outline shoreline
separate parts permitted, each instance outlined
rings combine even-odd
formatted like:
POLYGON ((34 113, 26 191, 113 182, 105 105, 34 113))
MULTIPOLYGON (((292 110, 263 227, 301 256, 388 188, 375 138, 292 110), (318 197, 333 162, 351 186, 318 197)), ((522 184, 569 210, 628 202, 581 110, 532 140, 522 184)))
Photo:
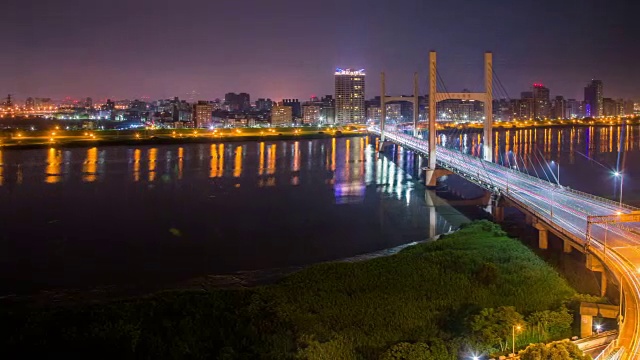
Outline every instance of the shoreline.
POLYGON ((164 292, 230 290, 251 289, 276 283, 293 274, 313 266, 324 264, 351 263, 362 262, 379 258, 393 256, 406 249, 421 244, 436 241, 443 235, 449 235, 460 230, 456 229, 450 232, 426 239, 354 256, 297 266, 256 270, 240 270, 225 274, 211 274, 203 275, 172 284, 153 286, 146 289, 140 289, 135 284, 127 285, 105 285, 82 289, 75 288, 42 290, 32 294, 9 294, 0 296, 0 305, 33 305, 40 306, 100 303, 141 298, 164 292))
POLYGON ((18 143, 14 144, 0 144, 0 150, 27 150, 57 148, 85 148, 101 146, 139 146, 197 144, 236 142, 258 142, 325 139, 366 136, 368 133, 353 133, 349 132, 340 134, 332 134, 321 132, 314 134, 295 134, 261 135, 231 136, 209 137, 202 136, 194 137, 165 137, 155 136, 146 138, 132 139, 105 139, 85 140, 77 139, 63 140, 52 142, 25 144, 18 143))

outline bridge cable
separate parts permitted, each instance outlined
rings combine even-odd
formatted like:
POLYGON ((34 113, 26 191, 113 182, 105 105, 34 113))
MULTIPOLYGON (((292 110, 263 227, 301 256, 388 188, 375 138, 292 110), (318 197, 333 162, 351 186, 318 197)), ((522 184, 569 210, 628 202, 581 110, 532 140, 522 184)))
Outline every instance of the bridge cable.
MULTIPOLYGON (((534 155, 547 179, 550 184, 551 182, 551 181, 546 172, 546 171, 543 166, 540 160, 535 152, 534 151, 534 155)), ((538 150, 539 152, 539 149, 535 149, 538 150)))
MULTIPOLYGON (((558 180, 555 174, 550 167, 547 161, 545 159, 545 164, 546 164, 549 171, 552 176, 556 181, 556 182, 559 186, 558 180)), ((539 151, 541 150, 537 149, 543 159, 544 159, 543 154, 539 151)))

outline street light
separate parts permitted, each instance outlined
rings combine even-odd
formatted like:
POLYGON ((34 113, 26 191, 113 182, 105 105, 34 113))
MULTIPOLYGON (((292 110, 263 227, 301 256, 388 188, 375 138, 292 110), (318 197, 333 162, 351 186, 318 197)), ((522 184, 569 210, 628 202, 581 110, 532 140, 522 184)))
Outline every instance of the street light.
POLYGON ((614 172, 614 174, 615 177, 620 177, 620 189, 619 202, 619 206, 622 207, 622 199, 623 181, 624 177, 622 173, 618 171, 614 172))
POLYGON ((512 328, 512 353, 515 354, 515 331, 517 330, 519 331, 523 328, 519 325, 513 325, 512 328))

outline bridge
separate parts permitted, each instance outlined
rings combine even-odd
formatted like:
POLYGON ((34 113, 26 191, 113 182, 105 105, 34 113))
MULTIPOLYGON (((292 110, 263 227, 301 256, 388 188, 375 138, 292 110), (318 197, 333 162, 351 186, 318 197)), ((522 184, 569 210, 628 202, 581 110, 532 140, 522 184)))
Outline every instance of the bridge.
MULTIPOLYGON (((431 51, 429 61, 429 106, 428 139, 417 137, 417 115, 414 119, 412 135, 401 131, 385 129, 385 119, 381 117, 380 126, 370 126, 368 132, 380 137, 380 147, 393 143, 423 156, 427 161, 425 180, 427 186, 435 186, 438 179, 447 174, 455 174, 477 185, 492 194, 492 213, 498 221, 503 215, 504 206, 514 206, 526 215, 527 221, 539 231, 539 248, 547 249, 549 231, 562 240, 564 252, 570 252, 575 249, 586 254, 588 268, 601 274, 601 292, 605 295, 608 274, 613 275, 620 288, 621 306, 614 316, 618 316, 619 330, 618 338, 609 345, 598 359, 640 359, 640 278, 640 209, 568 188, 493 162, 492 116, 493 56, 491 52, 485 53, 485 93, 459 93, 437 92, 436 52, 431 51), (447 99, 471 99, 485 102, 484 136, 481 156, 475 156, 436 144, 436 103, 447 99)), ((581 317, 581 337, 592 336, 592 314, 585 312, 581 317)), ((386 98, 383 73, 382 78, 382 99, 386 98)), ((418 91, 414 84, 414 91, 416 99, 418 91)))
MULTIPOLYGON (((610 270, 624 289, 622 300, 620 335, 614 346, 628 354, 622 359, 634 359, 640 352, 640 324, 636 321, 640 310, 640 210, 632 207, 558 185, 471 155, 436 145, 436 177, 448 173, 456 174, 494 194, 498 199, 495 206, 494 215, 501 213, 501 208, 506 205, 515 206, 527 215, 531 222, 539 231, 539 244, 542 249, 548 247, 548 232, 552 233, 563 239, 566 253, 574 249, 584 252, 587 256, 587 264, 591 269, 602 273, 603 292, 606 291, 607 273, 605 267, 610 270), (595 215, 611 215, 612 219, 608 222, 595 224, 588 219, 595 215), (623 226, 618 222, 633 221, 623 226)), ((411 135, 388 131, 385 135, 386 140, 401 146, 425 157, 429 156, 429 142, 411 135)), ((369 132, 376 135, 381 135, 380 128, 370 127, 369 132)), ((591 318, 583 318, 590 328, 591 318)))

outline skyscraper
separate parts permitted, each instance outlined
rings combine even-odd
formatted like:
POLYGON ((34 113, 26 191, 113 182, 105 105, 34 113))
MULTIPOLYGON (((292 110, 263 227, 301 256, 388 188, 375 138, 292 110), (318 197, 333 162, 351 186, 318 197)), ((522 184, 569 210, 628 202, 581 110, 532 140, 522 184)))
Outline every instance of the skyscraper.
POLYGON ((207 101, 198 101, 198 103, 194 104, 194 120, 196 128, 206 128, 212 125, 212 118, 213 106, 207 101))
POLYGON ((534 119, 543 118, 548 118, 550 115, 550 93, 549 89, 543 86, 543 84, 537 84, 537 83, 533 85, 533 94, 534 104, 533 109, 534 113, 533 117, 534 119))
POLYGON ((245 111, 249 110, 251 106, 250 99, 250 95, 247 93, 242 93, 238 94, 234 93, 226 93, 225 96, 225 102, 229 107, 231 111, 245 111))
POLYGON ((585 114, 586 117, 594 117, 603 116, 604 112, 603 95, 603 84, 601 80, 593 80, 584 88, 585 114))
POLYGON ((290 106, 277 105, 272 107, 271 112, 271 126, 280 126, 287 125, 291 124, 293 120, 292 111, 292 107, 290 106))
POLYGON ((336 118, 336 122, 340 124, 351 123, 363 123, 365 119, 365 73, 364 69, 359 70, 349 69, 343 69, 337 68, 335 74, 336 118))
POLYGON ((285 106, 290 106, 292 109, 292 114, 294 118, 301 118, 302 116, 302 110, 300 101, 297 99, 283 99, 282 101, 282 105, 285 106))

